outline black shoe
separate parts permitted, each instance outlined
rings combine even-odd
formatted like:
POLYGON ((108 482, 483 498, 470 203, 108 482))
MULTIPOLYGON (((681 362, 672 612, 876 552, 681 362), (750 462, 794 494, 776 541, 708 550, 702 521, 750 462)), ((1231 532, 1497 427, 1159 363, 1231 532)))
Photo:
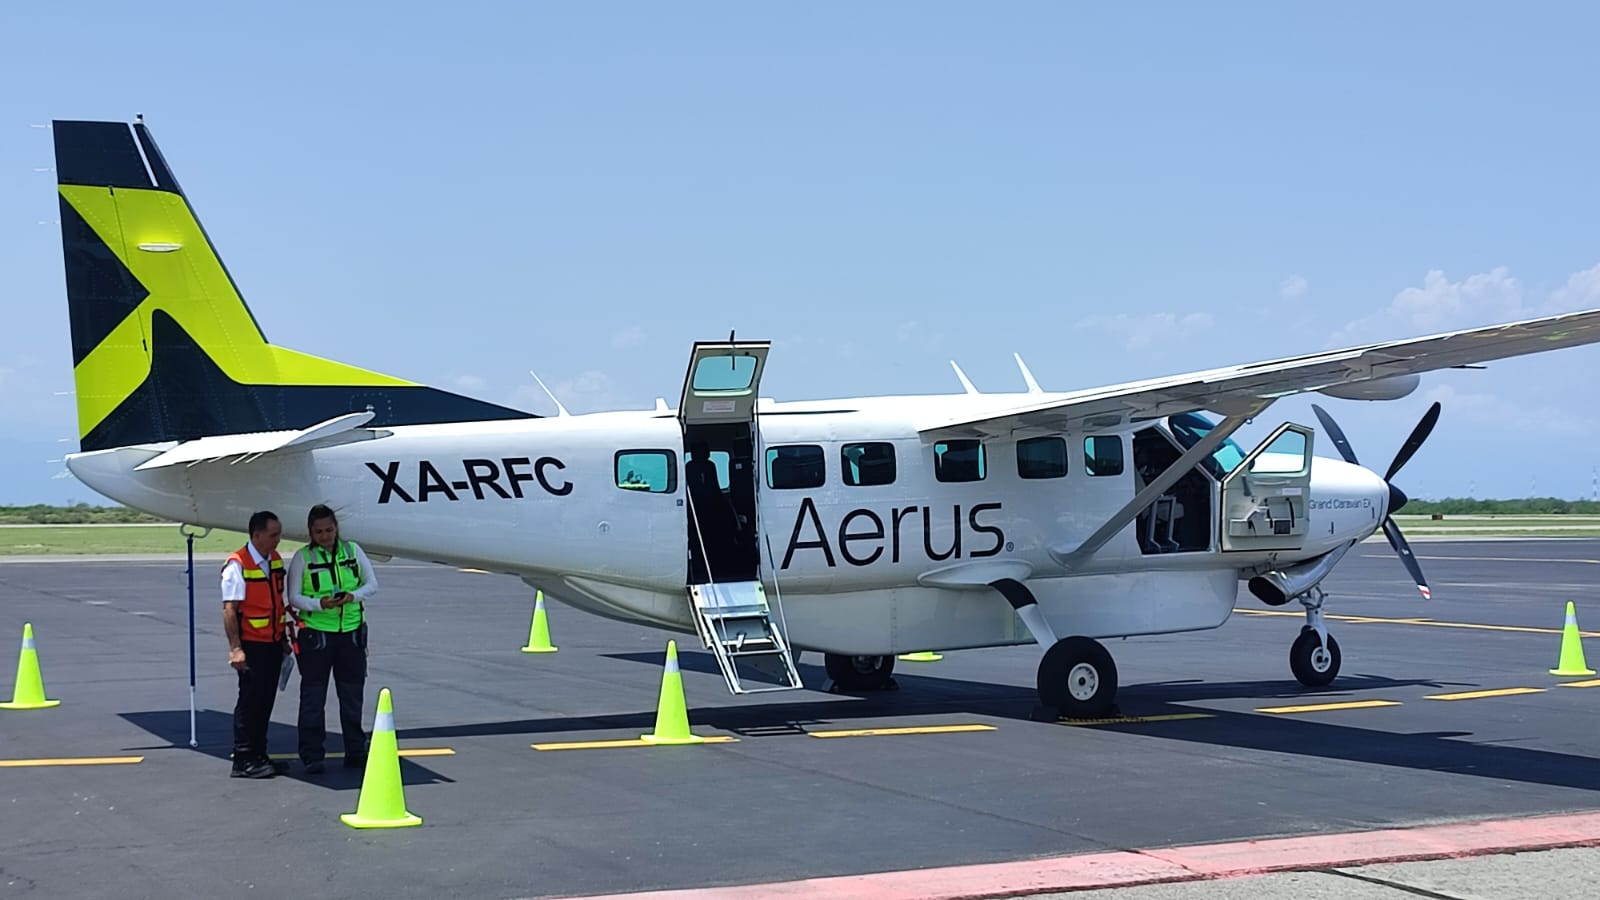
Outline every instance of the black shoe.
POLYGON ((230 773, 230 777, 255 779, 270 778, 277 774, 276 768, 270 760, 262 759, 242 765, 235 763, 230 773))
POLYGON ((320 759, 305 762, 304 765, 306 773, 310 775, 319 775, 324 773, 325 769, 325 761, 320 759))
POLYGON ((344 768, 349 769, 364 769, 367 759, 366 754, 352 755, 347 754, 344 758, 343 763, 344 768))

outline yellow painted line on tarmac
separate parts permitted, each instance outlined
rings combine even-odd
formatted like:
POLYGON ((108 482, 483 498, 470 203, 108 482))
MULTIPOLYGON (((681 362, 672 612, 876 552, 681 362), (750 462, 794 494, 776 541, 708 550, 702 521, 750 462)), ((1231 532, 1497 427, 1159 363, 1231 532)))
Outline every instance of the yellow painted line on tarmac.
POLYGON ((1057 719, 1057 724, 1072 726, 1092 726, 1116 724, 1134 724, 1154 722, 1212 718, 1215 714, 1205 713, 1183 713, 1148 716, 1125 716, 1095 719, 1057 719))
POLYGON ((1535 688, 1519 687, 1512 688, 1485 690, 1431 695, 1427 695, 1424 699, 1447 701, 1467 700, 1538 693, 1545 692, 1545 688, 1535 688))
POLYGON ((462 568, 458 570, 463 573, 478 574, 491 574, 488 571, 476 568, 462 568))
POLYGON ((840 738, 901 735, 955 733, 993 731, 997 730, 996 726, 981 724, 963 724, 957 725, 900 727, 847 730, 817 731, 807 732, 809 736, 816 738, 840 738))
MULTIPOLYGON (((639 738, 620 740, 552 743, 532 744, 532 749, 542 751, 594 749, 609 749, 635 747, 668 746, 687 746, 683 745, 656 744, 639 738)), ((737 742, 737 738, 726 736, 710 736, 702 738, 701 743, 724 743, 737 742)))
POLYGON ((1367 700, 1308 705, 1257 708, 1255 712, 1273 714, 1290 714, 1397 706, 1402 705, 1400 701, 1384 700, 1367 700))
POLYGON ((21 767, 81 766, 137 764, 143 762, 144 756, 124 756, 118 757, 47 758, 32 759, 0 760, 0 768, 21 767))
MULTIPOLYGON (((1395 624, 1536 634, 1560 635, 1564 632, 1562 628, 1496 625, 1441 621, 1420 617, 1398 618, 1328 614, 1326 619, 1358 624, 1395 624)), ((1236 608, 1232 612, 1255 616, 1279 616, 1304 617, 1304 612, 1295 612, 1236 608)), ((1583 631, 1579 634, 1584 637, 1600 637, 1600 632, 1583 631)))
POLYGON ((1600 679, 1572 682, 1563 682, 1558 686, 1577 688, 1600 687, 1600 679))
MULTIPOLYGON (((435 757, 455 755, 453 748, 444 747, 436 748, 405 748, 399 749, 397 755, 401 757, 435 757)), ((293 760, 298 758, 298 754, 292 753, 281 753, 277 754, 269 754, 270 759, 293 760)), ((335 759, 345 757, 345 752, 334 752, 326 754, 326 758, 335 759)))

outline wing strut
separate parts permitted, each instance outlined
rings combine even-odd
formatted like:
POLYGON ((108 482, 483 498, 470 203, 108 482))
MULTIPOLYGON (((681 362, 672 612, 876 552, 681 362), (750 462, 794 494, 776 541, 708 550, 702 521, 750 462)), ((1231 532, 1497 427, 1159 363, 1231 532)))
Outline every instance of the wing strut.
POLYGON ((1247 411, 1228 416, 1191 448, 1183 454, 1076 548, 1052 547, 1047 551, 1057 563, 1068 569, 1076 568, 1085 562, 1126 525, 1134 520, 1143 509, 1152 503, 1202 459, 1213 451, 1236 430, 1271 405, 1274 400, 1256 400, 1247 411))

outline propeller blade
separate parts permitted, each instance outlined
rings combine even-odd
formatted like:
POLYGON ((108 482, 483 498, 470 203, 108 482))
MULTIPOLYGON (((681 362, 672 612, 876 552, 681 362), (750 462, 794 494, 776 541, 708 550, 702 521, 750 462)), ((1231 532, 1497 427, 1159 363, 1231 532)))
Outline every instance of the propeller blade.
POLYGON ((1419 422, 1399 451, 1384 477, 1384 481, 1392 481, 1393 477, 1414 454, 1430 434, 1438 420, 1441 409, 1440 403, 1434 402, 1419 422))
POLYGON ((1322 425, 1323 429, 1333 441, 1345 461, 1355 465, 1359 465, 1357 458, 1345 435, 1335 421, 1319 406, 1313 403, 1312 408, 1322 425))
POLYGON ((1392 518, 1386 517, 1382 524, 1382 528, 1389 542, 1414 580, 1424 600, 1431 600, 1431 590, 1408 543, 1392 518))

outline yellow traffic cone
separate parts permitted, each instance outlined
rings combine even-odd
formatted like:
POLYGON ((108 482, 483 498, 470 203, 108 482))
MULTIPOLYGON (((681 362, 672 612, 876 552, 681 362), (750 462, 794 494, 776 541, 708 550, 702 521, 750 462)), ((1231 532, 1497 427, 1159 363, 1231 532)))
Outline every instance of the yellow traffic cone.
POLYGON ((942 660, 942 655, 935 652, 927 651, 920 651, 901 655, 897 658, 904 661, 919 662, 932 662, 942 660))
POLYGON ((542 590, 536 592, 536 605, 533 615, 528 644, 520 650, 525 653, 550 653, 557 652, 557 648, 551 644, 542 590))
POLYGON ((1581 643, 1581 638, 1575 612, 1575 604, 1571 601, 1567 601, 1565 619, 1559 664, 1557 668, 1549 669, 1550 674, 1563 677, 1580 676, 1591 676, 1597 673, 1587 667, 1581 643))
POLYGON ((669 641, 660 692, 657 716, 654 733, 641 736, 641 740, 654 744, 692 744, 704 742, 704 738, 691 733, 688 721, 681 674, 678 661, 675 641, 669 641))
POLYGON ((375 719, 356 813, 340 815, 341 822, 356 828, 392 828, 421 825, 422 819, 409 813, 405 808, 390 691, 386 687, 380 691, 375 719))
POLYGON ((50 708, 59 705, 60 701, 45 698, 31 623, 25 622, 12 702, 0 702, 0 708, 18 710, 50 708))

